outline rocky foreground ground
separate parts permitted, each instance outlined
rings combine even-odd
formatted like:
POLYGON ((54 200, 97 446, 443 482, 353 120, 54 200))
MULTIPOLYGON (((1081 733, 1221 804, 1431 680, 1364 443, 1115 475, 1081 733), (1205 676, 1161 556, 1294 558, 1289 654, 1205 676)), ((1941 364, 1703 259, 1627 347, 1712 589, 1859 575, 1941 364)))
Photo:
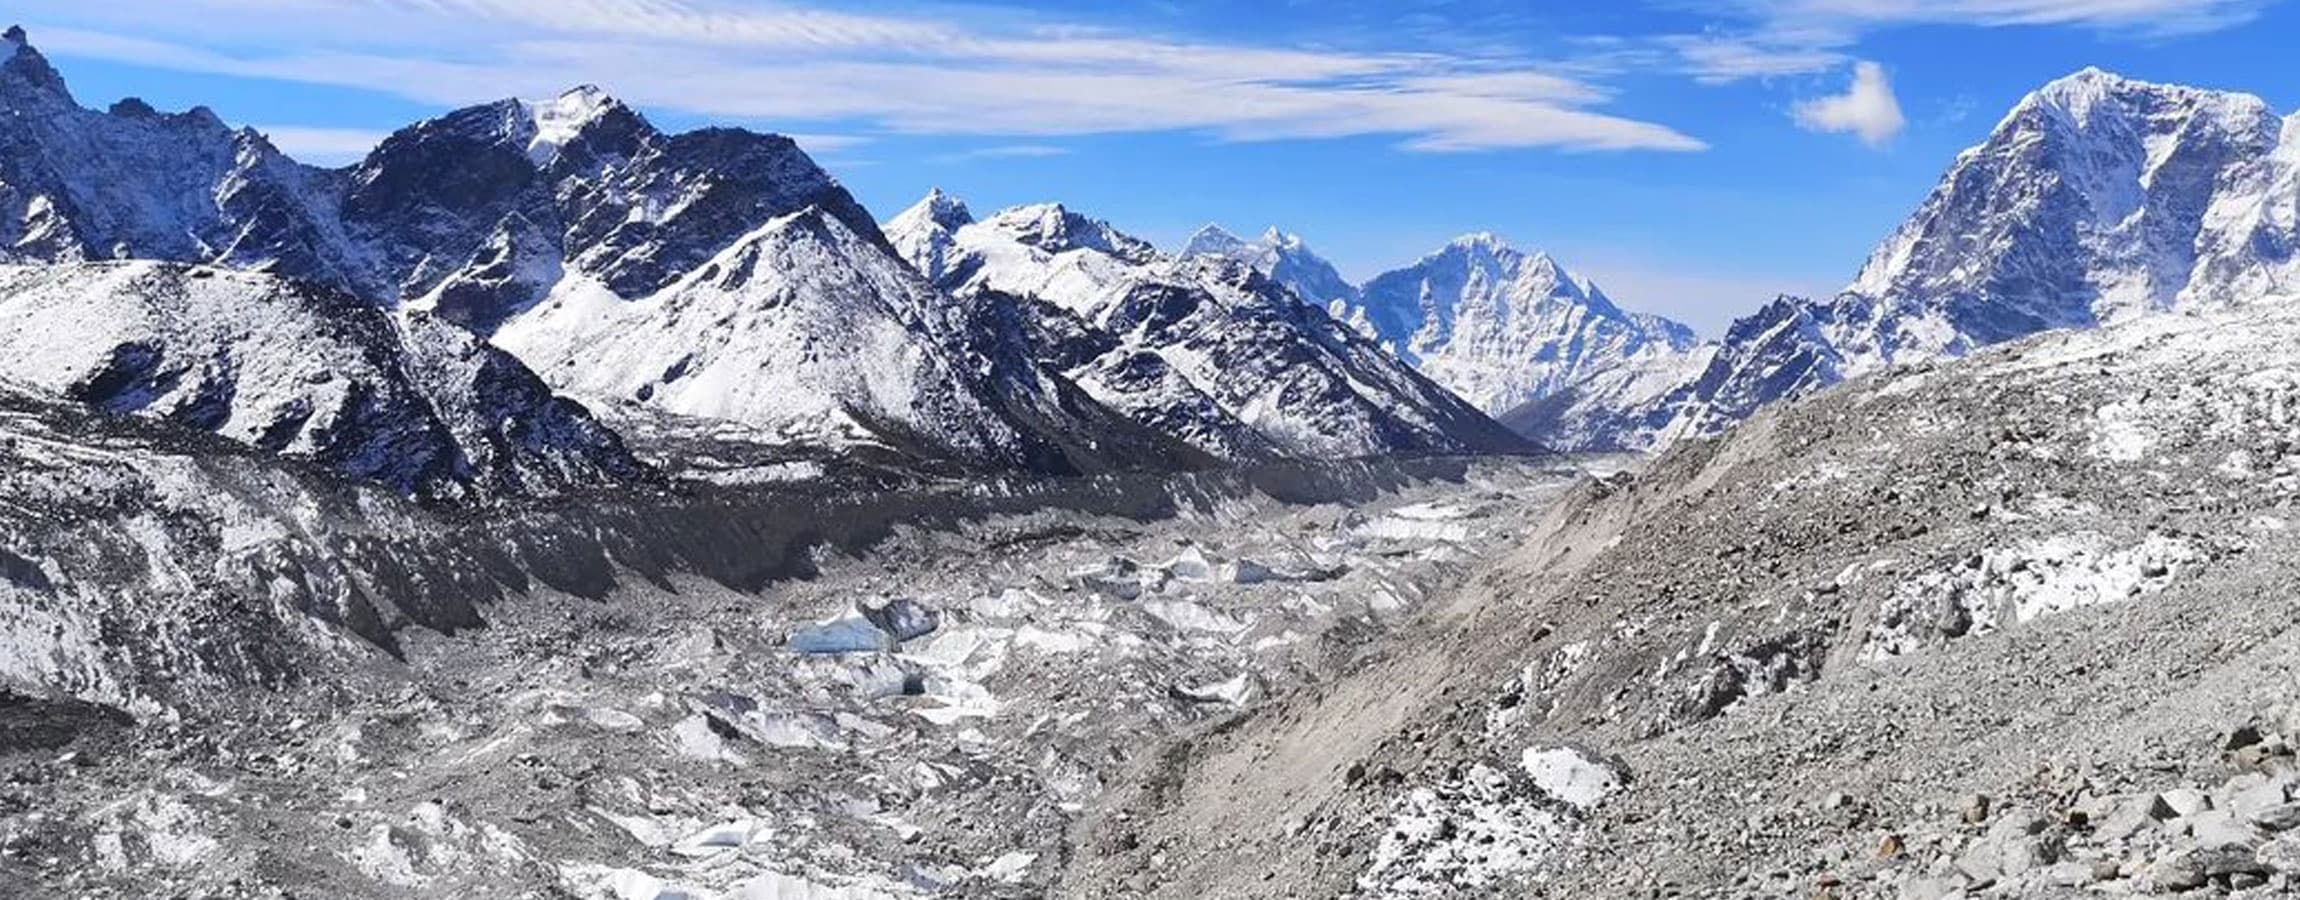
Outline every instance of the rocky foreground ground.
POLYGON ((2292 521, 2300 459, 2300 314, 2167 317, 2093 333, 2056 334, 1938 367, 1896 371, 1761 416, 1719 440, 1688 442, 1634 473, 1516 462, 1093 482, 1093 491, 990 485, 893 501, 741 488, 710 504, 679 497, 532 511, 512 531, 399 506, 204 444, 165 446, 134 428, 9 406, 5 491, 22 539, 55 533, 38 558, 0 558, 11 676, 60 688, 0 697, 0 888, 61 896, 758 898, 1017 897, 1901 897, 2284 896, 2300 889, 2300 623, 2292 521))
POLYGON ((1895 897, 2286 896, 2300 890, 2294 798, 2300 625, 2292 520, 2300 459, 2300 317, 2276 312, 2230 318, 2168 317, 2099 332, 2052 335, 1937 368, 1897 371, 1761 416, 1719 440, 1683 444, 1639 474, 1585 482, 1525 542, 1346 674, 1158 758, 1082 828, 1063 894, 1082 897, 1895 897))

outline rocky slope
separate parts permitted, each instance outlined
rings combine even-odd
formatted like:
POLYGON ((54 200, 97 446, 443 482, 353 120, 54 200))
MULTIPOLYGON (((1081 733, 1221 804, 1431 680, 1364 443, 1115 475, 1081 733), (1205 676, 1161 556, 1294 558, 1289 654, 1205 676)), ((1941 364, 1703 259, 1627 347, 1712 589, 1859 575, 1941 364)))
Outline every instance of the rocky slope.
POLYGON ((0 266, 0 378, 44 389, 109 413, 149 416, 227 437, 259 450, 312 460, 341 474, 430 498, 549 497, 599 486, 644 484, 648 473, 612 433, 576 404, 558 397, 513 359, 458 328, 421 314, 395 319, 347 295, 262 274, 158 262, 0 266))
POLYGON ((1328 459, 1394 454, 1523 451, 1531 446, 1253 267, 1222 256, 1166 257, 1148 243, 1057 205, 1017 207, 977 222, 964 204, 937 192, 889 222, 889 235, 914 266, 961 299, 1002 298, 1031 319, 1037 358, 1074 381, 1095 399, 1148 427, 1180 436, 1211 456, 1236 460, 1281 456, 1328 459))
POLYGON ((2293 179, 2292 130, 2257 96, 2135 81, 2089 69, 2048 85, 2019 102, 1983 143, 1961 154, 1914 215, 1879 246, 1845 293, 1823 301, 1784 299, 1735 324, 1712 361, 1654 416, 1666 416, 1672 433, 1713 434, 1762 405, 1897 363, 1959 356, 1986 345, 2051 329, 2092 327, 2162 312, 2274 301, 2291 293, 2294 208, 2300 208, 2300 183, 2293 179))
POLYGON ((2058 333, 1777 406, 1715 440, 1685 440, 1639 475, 1588 482, 1517 550, 1352 674, 1161 754, 1079 840, 1065 896, 1903 896, 2284 895, 2300 884, 2290 803, 2300 779, 2291 744, 2300 630, 2282 597, 2294 581, 2290 514, 2300 311, 2267 309, 2149 317, 2101 330, 2058 333))

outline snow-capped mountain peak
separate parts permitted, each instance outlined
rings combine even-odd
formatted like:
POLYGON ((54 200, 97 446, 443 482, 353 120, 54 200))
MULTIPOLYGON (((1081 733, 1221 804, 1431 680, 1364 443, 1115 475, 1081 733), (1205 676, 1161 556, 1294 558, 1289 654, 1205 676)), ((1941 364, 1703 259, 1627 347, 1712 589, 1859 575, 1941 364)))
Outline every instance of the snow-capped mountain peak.
POLYGON ((2090 129, 2097 114, 2146 114, 2145 103, 2167 104, 2183 107, 2186 112, 2207 114, 2239 128, 2268 107, 2261 98, 2248 94, 2142 81, 2094 67, 2088 67, 2048 83, 2017 103, 2007 122, 2018 118, 2023 111, 2037 105, 2064 113, 2072 126, 2090 129))
POLYGON ((1652 372, 1673 370, 1692 343, 1690 330, 1663 318, 1625 313, 1589 280, 1576 275, 1547 253, 1520 251, 1492 232, 1474 232, 1457 238, 1408 267, 1383 274, 1366 284, 1352 318, 1366 323, 1381 340, 1439 382, 1490 413, 1541 425, 1526 432, 1555 447, 1617 447, 1626 442, 1592 430, 1603 416, 1575 407, 1593 384, 1607 384, 1604 402, 1620 402, 1622 394, 1667 381, 1652 372), (1516 415, 1520 409, 1541 404, 1538 415, 1516 415))
POLYGON ((889 238, 915 266, 965 303, 1012 299, 1041 363, 1073 381, 1094 400, 1149 428, 1180 437, 1210 456, 1236 460, 1291 456, 1333 458, 1392 453, 1522 449, 1527 445, 1352 331, 1261 266, 1272 261, 1256 251, 1249 260, 1210 250, 1253 248, 1217 227, 1200 230, 1194 253, 1173 259, 1109 224, 1058 204, 1021 205, 952 230, 934 221, 926 200, 888 223, 889 238))
POLYGON ((1109 223, 1073 212, 1060 203, 1040 203, 1014 207, 1000 212, 980 223, 985 227, 1005 234, 1020 243, 1051 253, 1079 250, 1096 251, 1134 264, 1147 264, 1161 257, 1150 243, 1120 231, 1109 223))
POLYGON ((1713 433, 1770 403, 1894 364, 1960 356, 1984 346, 2055 329, 2091 327, 2162 312, 2261 302, 2287 296, 2300 280, 2300 149, 2300 134, 2256 95, 2140 81, 2090 67, 2042 86, 2018 102, 1983 142, 1959 154, 1917 212, 1877 247, 1846 291, 1831 299, 1777 302, 1733 325, 1706 371, 1689 380, 1675 433, 1713 433))
POLYGON ((1491 231, 1474 231, 1457 236, 1448 242, 1448 247, 1497 255, 1517 252, 1506 239, 1491 231))
POLYGON ((915 215, 948 229, 954 230, 976 221, 964 200, 948 194, 936 186, 917 205, 905 211, 904 215, 915 215))
POLYGON ((531 124, 527 146, 528 156, 538 164, 547 164, 557 157, 561 148, 579 138, 585 130, 606 117, 619 113, 629 114, 628 107, 595 85, 585 84, 572 89, 551 100, 521 104, 531 124))
POLYGON ((945 274, 947 261, 959 230, 976 222, 965 202, 946 193, 938 187, 930 190, 925 197, 886 222, 883 229, 900 256, 906 259, 931 282, 939 282, 945 274))
POLYGON ((1182 256, 1233 256, 1249 250, 1250 244, 1218 224, 1209 223, 1202 226, 1187 239, 1182 252, 1182 256))
POLYGON ((2282 124, 2258 96, 2141 82, 2090 68, 2049 84, 2021 100, 1983 143, 1961 154, 1919 210, 1874 252, 1847 291, 1876 301, 1877 321, 1849 323, 1838 337, 1858 369, 1907 357, 1949 354, 2050 328, 2085 326, 2171 308, 2188 286, 2207 209, 2217 193, 2254 194, 2240 170, 2272 152, 2282 124))
POLYGON ((1208 224, 1193 235, 1182 253, 1183 257, 1228 258, 1252 267, 1271 279, 1291 289, 1303 299, 1336 310, 1344 309, 1357 298, 1358 288, 1340 275, 1332 264, 1315 253, 1302 237, 1274 226, 1267 228, 1255 241, 1246 241, 1218 225, 1208 224))

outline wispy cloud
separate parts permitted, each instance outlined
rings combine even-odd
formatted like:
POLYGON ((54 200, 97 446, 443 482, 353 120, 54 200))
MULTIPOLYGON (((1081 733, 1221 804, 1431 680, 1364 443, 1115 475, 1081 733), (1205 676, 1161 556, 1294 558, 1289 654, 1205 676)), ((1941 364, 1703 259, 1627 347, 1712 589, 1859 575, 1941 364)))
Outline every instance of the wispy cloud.
POLYGON ((870 136, 860 135, 822 133, 793 133, 786 135, 798 144, 802 150, 817 156, 835 156, 869 144, 874 140, 870 136))
POLYGON ((1666 125, 1608 112, 1611 90, 1527 63, 1429 53, 1349 52, 1129 35, 1066 22, 845 13, 808 7, 740 5, 718 0, 115 0, 78 9, 50 9, 33 38, 58 55, 83 55, 184 70, 375 89, 426 102, 458 105, 503 94, 548 95, 576 80, 602 83, 637 104, 710 116, 808 122, 850 121, 895 133, 1038 137, 1150 131, 1201 131, 1239 142, 1391 134, 1410 150, 1455 151, 1548 147, 1588 150, 1700 150, 1705 144, 1666 125))
POLYGON ((2028 26, 2080 27, 2114 35, 2161 38, 2220 30, 2250 22, 2270 0, 1694 0, 1720 20, 1705 33, 1661 37, 1657 41, 1675 53, 1680 67, 1700 80, 1711 82, 1818 73, 1835 69, 1851 61, 1850 49, 1871 33, 1903 26, 1938 25, 1992 28, 2028 26))
POLYGON ((1882 66, 1874 62, 1862 61, 1855 65, 1853 80, 1844 93, 1801 102, 1793 108, 1793 117, 1800 126, 1813 131, 1854 134, 1871 147, 1882 146, 1903 130, 1906 122, 1888 76, 1882 66))
POLYGON ((935 161, 946 163, 958 163, 982 160, 1020 159, 1043 159, 1069 155, 1072 151, 1067 147, 1045 144, 1011 144, 977 148, 937 157, 935 161))
POLYGON ((1773 21, 1803 26, 1871 27, 1912 24, 1978 25, 1994 27, 2028 25, 2072 25, 2161 36, 2207 32, 2241 24, 2256 17, 2266 0, 1737 0, 1773 21))

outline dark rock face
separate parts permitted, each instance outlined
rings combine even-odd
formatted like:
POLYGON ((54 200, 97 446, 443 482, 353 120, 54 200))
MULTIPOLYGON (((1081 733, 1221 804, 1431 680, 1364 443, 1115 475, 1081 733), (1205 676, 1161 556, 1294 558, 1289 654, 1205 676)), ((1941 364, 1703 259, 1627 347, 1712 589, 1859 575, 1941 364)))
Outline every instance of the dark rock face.
POLYGON ((986 363, 985 388, 1002 412, 1026 426, 1023 432, 1040 438, 1030 448, 1030 469, 1092 473, 1145 468, 1196 469, 1217 466, 1222 460, 1199 449, 1175 423, 1140 422, 1127 418, 1094 399, 1047 361, 1084 356, 1096 338, 1082 331, 1057 334, 1063 323, 1076 324, 1058 311, 993 291, 957 300, 964 312, 963 332, 969 350, 986 363))
POLYGON ((1230 261, 1199 259, 1181 263, 1188 276, 1170 282, 1145 284, 1125 294, 1107 315, 1105 328, 1115 333, 1137 335, 1146 346, 1174 348, 1202 358, 1227 376, 1205 388, 1231 408, 1246 407, 1263 397, 1335 438, 1326 451, 1335 455, 1390 453, 1507 453, 1528 451, 1532 445, 1300 298, 1283 285, 1249 266, 1230 261))
POLYGON ((549 168, 567 205, 569 255, 619 294, 637 297, 661 288, 770 219, 815 206, 883 248, 885 242, 870 214, 787 137, 717 127, 665 137, 628 112, 604 120, 605 142, 623 136, 634 138, 622 155, 623 165, 597 160, 599 176, 583 179, 587 166, 563 157, 549 168), (677 215, 657 220, 633 213, 654 197, 679 196, 685 205, 677 215))
POLYGON ((1693 381, 1677 389, 1656 412, 1664 419, 1671 411, 1690 418, 1683 425, 1689 433, 1706 433, 1723 429, 1777 400, 1794 397, 1837 383, 1843 378, 1843 358, 1826 335, 1827 326, 1867 314, 1874 306, 1858 296, 1847 295, 1828 305, 1817 305, 1801 298, 1782 296, 1754 314, 1733 323, 1714 357, 1693 381))
POLYGON ((876 244, 885 244, 869 214, 788 138, 726 128, 665 135, 623 104, 586 87, 540 107, 511 100, 463 110, 397 132, 353 171, 343 209, 349 232, 382 249, 385 303, 433 296, 442 314, 483 334, 538 300, 563 268, 588 274, 619 295, 631 300, 659 291, 771 219, 818 206, 876 244), (539 122, 556 118, 549 135, 539 122))

